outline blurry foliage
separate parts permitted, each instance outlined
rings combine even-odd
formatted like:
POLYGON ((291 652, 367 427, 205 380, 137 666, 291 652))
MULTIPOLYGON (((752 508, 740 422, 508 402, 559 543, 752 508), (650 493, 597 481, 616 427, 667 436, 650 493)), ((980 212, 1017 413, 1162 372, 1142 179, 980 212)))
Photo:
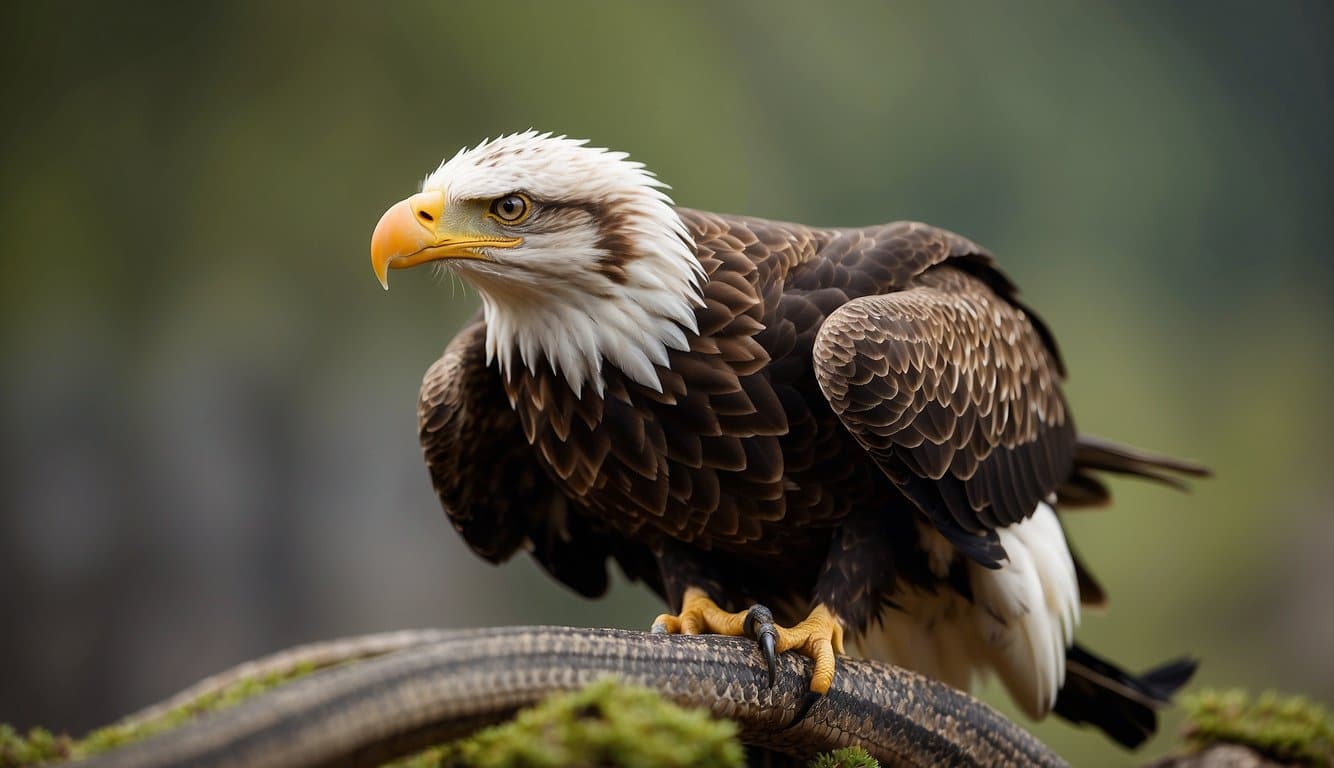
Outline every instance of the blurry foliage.
MULTIPOLYGON (((0 10, 0 96, 12 115, 0 124, 0 376, 0 615, 19 618, 0 632, 0 720, 85 729, 241 659, 304 640, 403 626, 556 623, 643 626, 659 609, 641 588, 617 587, 606 602, 580 602, 523 560, 496 570, 467 553, 440 514, 416 448, 414 394, 421 373, 476 305, 475 297, 418 272, 381 292, 367 265, 369 232, 385 207, 410 193, 441 158, 486 136, 537 126, 627 150, 670 183, 679 204, 828 225, 923 219, 988 245, 1057 334, 1072 373, 1067 391, 1081 429, 1208 462, 1219 475, 1187 496, 1119 482, 1114 510, 1064 518, 1073 542, 1111 592, 1111 617, 1088 616, 1080 640, 1135 669, 1185 651, 1203 658, 1202 683, 1292 688, 1334 697, 1332 582, 1334 418, 1326 392, 1334 373, 1334 231, 1334 10, 1325 0, 1295 0, 1262 8, 1247 3, 727 3, 232 3, 10 3, 0 10)), ((1037 735, 1079 766, 1130 762, 1096 734, 1047 721, 1037 735)))

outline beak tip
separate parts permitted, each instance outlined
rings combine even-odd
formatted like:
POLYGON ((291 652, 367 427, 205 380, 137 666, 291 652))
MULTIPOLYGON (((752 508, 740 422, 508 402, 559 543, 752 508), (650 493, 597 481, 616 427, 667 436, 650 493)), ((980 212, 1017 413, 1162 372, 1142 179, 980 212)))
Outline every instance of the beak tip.
POLYGON ((388 290, 388 270, 401 267, 395 264, 402 254, 409 254, 428 244, 423 240, 425 232, 416 218, 408 199, 392 205, 381 217, 372 235, 370 244, 371 266, 376 277, 384 290, 388 290))

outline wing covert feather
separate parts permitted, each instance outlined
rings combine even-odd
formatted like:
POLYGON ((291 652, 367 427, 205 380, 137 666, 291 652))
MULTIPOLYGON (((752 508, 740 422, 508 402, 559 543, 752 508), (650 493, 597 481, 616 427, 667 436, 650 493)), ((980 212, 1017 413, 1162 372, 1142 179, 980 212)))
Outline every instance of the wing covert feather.
POLYGON ((991 531, 1024 519, 1070 476, 1075 432, 1059 387, 1060 369, 1055 353, 1021 307, 997 294, 983 279, 945 263, 919 274, 905 290, 856 298, 828 317, 817 337, 814 356, 817 382, 842 422, 881 467, 950 540, 984 565, 996 565, 1003 552, 991 531))

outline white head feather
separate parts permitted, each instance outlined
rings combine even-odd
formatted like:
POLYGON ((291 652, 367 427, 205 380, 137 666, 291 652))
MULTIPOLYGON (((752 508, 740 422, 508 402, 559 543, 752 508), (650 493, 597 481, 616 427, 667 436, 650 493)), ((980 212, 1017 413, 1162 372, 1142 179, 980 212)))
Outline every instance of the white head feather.
POLYGON ((464 201, 487 201, 520 191, 534 202, 534 215, 517 232, 524 240, 518 247, 485 249, 486 260, 452 260, 444 262, 481 293, 487 325, 486 354, 509 376, 516 357, 532 371, 545 360, 579 394, 587 382, 601 395, 604 391, 603 361, 642 385, 662 391, 656 367, 668 365, 668 349, 688 350, 686 331, 698 332, 693 308, 702 306, 701 285, 706 279, 691 238, 659 180, 640 163, 628 160, 625 153, 587 147, 585 141, 529 131, 487 141, 459 152, 424 180, 422 191, 439 190, 445 195, 446 211, 464 201), (543 217, 544 206, 562 211, 560 217, 543 217))

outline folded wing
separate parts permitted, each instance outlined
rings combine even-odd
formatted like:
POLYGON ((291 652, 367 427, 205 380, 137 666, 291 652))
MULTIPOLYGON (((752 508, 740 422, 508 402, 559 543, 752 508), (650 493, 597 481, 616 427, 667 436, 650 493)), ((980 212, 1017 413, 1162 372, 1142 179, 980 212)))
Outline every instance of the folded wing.
POLYGON ((906 290, 860 298, 847 303, 827 319, 817 336, 814 364, 820 387, 845 426, 903 492, 958 549, 985 566, 997 568, 1006 555, 995 530, 1030 517, 1039 501, 1048 499, 1071 474, 1076 434, 1059 387, 1060 363, 1041 329, 1020 305, 1000 295, 979 276, 945 263, 921 273, 906 290))

